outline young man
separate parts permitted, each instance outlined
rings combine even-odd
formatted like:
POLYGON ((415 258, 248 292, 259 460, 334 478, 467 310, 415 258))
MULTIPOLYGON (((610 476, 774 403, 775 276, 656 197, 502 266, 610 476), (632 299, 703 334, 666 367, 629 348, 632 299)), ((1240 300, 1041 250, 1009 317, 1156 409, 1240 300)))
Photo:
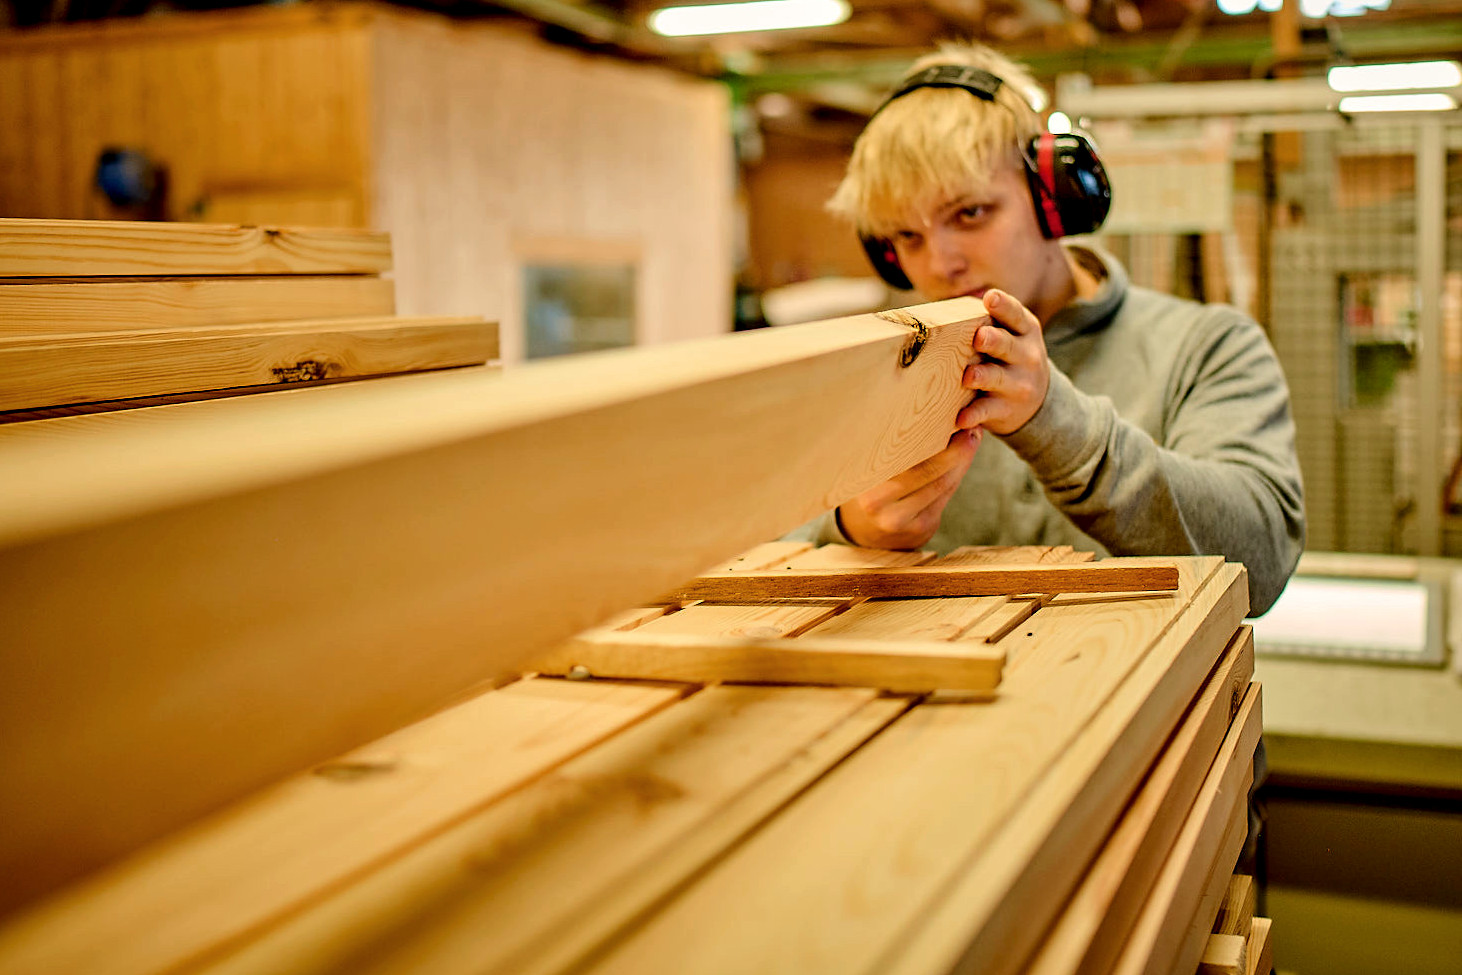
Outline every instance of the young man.
POLYGON ((959 430, 941 453, 840 507, 811 527, 819 541, 840 540, 870 547, 951 549, 964 544, 1061 544, 1118 555, 1220 554, 1249 570, 1252 613, 1265 612, 1279 594, 1298 560, 1304 537, 1302 493, 1286 384, 1276 358, 1260 326, 1232 307, 1192 303, 1133 286, 1115 259, 1086 247, 1062 243, 1059 216, 1028 176, 1028 168, 1050 186, 1049 159, 1035 160, 1043 123, 1023 93, 1036 88, 1028 73, 990 49, 958 46, 914 64, 910 77, 928 81, 895 97, 877 112, 857 141, 845 178, 828 206, 854 224, 878 264, 878 250, 928 301, 969 294, 984 299, 993 323, 978 329, 964 383, 977 397, 959 416, 959 430), (927 72, 940 65, 964 65, 977 72, 927 72))

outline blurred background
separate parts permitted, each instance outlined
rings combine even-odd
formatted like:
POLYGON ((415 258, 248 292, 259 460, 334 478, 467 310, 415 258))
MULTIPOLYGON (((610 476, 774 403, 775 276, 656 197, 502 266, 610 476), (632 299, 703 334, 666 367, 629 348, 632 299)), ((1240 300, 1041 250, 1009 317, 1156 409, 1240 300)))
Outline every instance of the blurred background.
MULTIPOLYGON (((205 0, 0 0, 0 216, 373 227, 392 233, 400 314, 478 314, 500 322, 505 361, 774 326, 913 303, 872 276, 853 234, 823 211, 864 121, 911 60, 947 38, 985 41, 1027 63, 1042 85, 1052 129, 1078 124, 1094 135, 1114 181, 1115 210, 1097 241, 1127 264, 1137 284, 1245 309, 1267 328, 1291 382, 1313 550, 1428 559, 1462 556, 1462 77, 1381 83, 1411 102, 1343 102, 1331 69, 1380 63, 1453 62, 1462 54, 1462 0, 811 0, 825 25, 673 36, 659 0, 444 0, 243 4, 205 0)), ((1392 676, 1390 670, 1309 670, 1272 659, 1261 668, 1273 714, 1265 716, 1280 788, 1272 793, 1270 893, 1281 970, 1462 973, 1462 731, 1456 673, 1392 676), (1316 759, 1316 740, 1350 744, 1316 759)), ((1426 666, 1445 666, 1440 622, 1429 630, 1426 666)), ((1452 590, 1431 593, 1435 621, 1452 590)))

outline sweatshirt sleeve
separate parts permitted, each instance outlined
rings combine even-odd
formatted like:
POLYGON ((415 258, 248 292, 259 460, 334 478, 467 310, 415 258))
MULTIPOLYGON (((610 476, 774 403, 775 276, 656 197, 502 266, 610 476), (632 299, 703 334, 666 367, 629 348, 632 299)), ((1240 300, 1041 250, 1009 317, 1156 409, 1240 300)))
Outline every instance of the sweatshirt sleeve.
POLYGON ((1081 529, 1116 555, 1170 555, 1217 554, 1247 566, 1252 616, 1266 611, 1279 595, 1297 562, 1305 538, 1302 493, 1287 386, 1278 361, 1260 326, 1234 310, 1211 306, 1185 343, 1166 398, 1163 442, 1159 443, 1139 427, 1119 417, 1109 398, 1084 394, 1053 365, 1046 401, 1034 418, 1003 440, 1033 469, 1051 503, 1081 529))

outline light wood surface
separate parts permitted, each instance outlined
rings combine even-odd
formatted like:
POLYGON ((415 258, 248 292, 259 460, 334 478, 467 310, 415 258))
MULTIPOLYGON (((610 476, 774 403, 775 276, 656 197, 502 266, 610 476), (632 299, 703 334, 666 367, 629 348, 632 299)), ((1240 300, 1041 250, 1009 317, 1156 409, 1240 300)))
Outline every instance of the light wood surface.
POLYGON ((484 694, 274 788, 143 853, 0 929, 0 972, 148 973, 175 969, 318 897, 466 815, 526 784, 617 731, 676 701, 682 689, 527 679, 484 694))
POLYGON ((1252 931, 1247 952, 1248 967, 1247 975, 1268 975, 1273 970, 1271 933, 1272 919, 1257 917, 1252 921, 1252 931))
POLYGON ((1236 718, 1153 887, 1113 971, 1122 975, 1142 972, 1192 970, 1197 963, 1247 831, 1247 792, 1253 776, 1253 755, 1261 730, 1260 686, 1252 684, 1236 718), (1205 912, 1203 900, 1211 900, 1211 910, 1205 912))
POLYGON ((39 220, 0 218, 0 278, 109 276, 292 274, 377 274, 391 269, 391 245, 387 234, 365 230, 341 229, 269 228, 252 226, 113 221, 39 220))
POLYGON ((1236 875, 1231 879, 1214 928, 1216 933, 1241 936, 1247 938, 1250 934, 1257 904, 1257 888, 1252 876, 1236 875))
POLYGON ((1246 956, 1247 940, 1246 936, 1214 933, 1209 936, 1199 963, 1198 975, 1247 975, 1247 960, 1246 956))
POLYGON ((672 600, 709 599, 750 599, 858 596, 869 598, 910 598, 1068 592, 1127 592, 1172 591, 1177 588, 1178 574, 1176 567, 1143 563, 1124 564, 1119 558, 1080 566, 1039 565, 1023 566, 931 566, 855 569, 815 569, 725 572, 714 576, 702 576, 672 590, 665 598, 672 600))
POLYGON ((473 684, 512 672, 534 655, 766 538, 773 537, 943 448, 968 394, 958 381, 984 307, 970 298, 911 309, 932 326, 930 342, 910 369, 897 363, 910 331, 872 316, 537 364, 492 378, 443 375, 431 381, 219 405, 202 418, 179 414, 67 438, 27 439, 0 447, 0 469, 26 470, 26 477, 0 480, 0 614, 10 627, 0 671, 0 775, 5 781, 0 871, 26 879, 7 891, 13 903, 96 866, 247 792, 417 718, 473 684))
MULTIPOLYGON (((1247 582, 1237 567, 1219 571, 1218 560, 1181 560, 1187 580, 1178 594, 1115 602, 1092 596, 1083 604, 1043 607, 1031 623, 1052 612, 991 703, 931 703, 918 706, 852 756, 706 876, 619 944, 589 972, 639 972, 670 968, 693 952, 701 972, 899 971, 906 960, 910 934, 937 917, 953 891, 997 898, 1006 866, 984 858, 1010 849, 1017 860, 1051 833, 1025 813, 1058 804, 1026 805, 1037 782, 1060 782, 1068 801, 1064 833, 1083 833, 1090 808, 1069 801, 1084 786, 1069 775, 1052 777, 1052 766, 1138 662, 1160 645, 1169 663, 1188 647, 1198 670, 1184 700, 1177 700, 1177 685, 1158 697, 1176 721, 1242 617, 1247 582), (1011 822, 1024 834, 1003 833, 1011 822)), ((967 923, 979 915, 982 905, 955 897, 950 925, 939 930, 969 944, 967 923)), ((1095 790, 1110 794, 1112 820, 1145 768, 1140 755, 1124 790, 1103 774, 1095 790)), ((1051 866, 1042 862, 1024 882, 1041 889, 1046 911, 1055 912, 1051 866)), ((1039 934, 1044 927, 1040 908, 1023 903, 1013 922, 1039 934)), ((1085 863, 1077 859, 1065 867, 1072 885, 1085 863)), ((907 970, 937 971, 940 961, 927 959, 907 970)), ((1102 748, 1095 744, 1078 750, 1087 762, 1102 748)), ((1132 733, 1147 741, 1147 722, 1137 722, 1132 733)), ((1070 859, 1056 842, 1057 860, 1070 859)), ((1125 741, 1118 732, 1106 744, 1125 741)))
POLYGON ((1078 883, 1183 713, 1189 708, 1247 611, 1247 578, 1242 568, 1213 557, 1179 561, 1184 580, 1178 598, 1165 615, 1156 596, 1137 601, 1095 596, 1059 596, 1002 643, 1011 659, 1001 693, 1027 695, 1032 702, 1048 694, 1064 694, 1061 717, 1028 718, 1032 726, 1017 741, 1044 741, 1048 735, 1074 734, 1023 798, 1023 814, 998 823, 988 843, 967 853, 969 864, 934 907, 912 921, 904 938, 881 964, 881 972, 910 973, 937 970, 994 973, 1018 970, 1078 883), (1079 662, 1097 665, 1091 673, 1076 667, 1079 662), (1142 647, 1134 655, 1117 647, 1142 647), (1028 641, 1025 651, 1011 645, 1028 641))
POLYGON ((595 676, 705 682, 768 682, 884 688, 895 692, 916 693, 939 689, 989 691, 998 686, 1005 654, 981 644, 803 637, 797 639, 739 638, 655 633, 653 625, 642 625, 627 633, 600 633, 579 638, 533 660, 532 668, 542 673, 567 674, 580 667, 595 676))
POLYGON ((105 331, 130 328, 205 327, 256 322, 380 317, 395 314, 393 282, 372 275, 337 275, 255 276, 73 281, 58 283, 46 278, 24 283, 0 283, 0 338, 105 331))
POLYGON ((0 411, 39 409, 52 406, 214 390, 389 374, 481 364, 497 355, 497 325, 474 318, 390 318, 244 324, 215 327, 132 330, 24 338, 0 338, 0 411))
POLYGON ((1060 973, 1098 973, 1108 971, 1119 952, 1222 744, 1253 671, 1253 632, 1245 627, 1236 636, 1130 804, 1026 970, 1028 975, 1056 975, 1060 973))
POLYGON ((728 687, 707 689, 469 821, 337 896, 210 971, 211 975, 279 972, 369 974, 428 970, 436 975, 534 975, 566 971, 704 869, 846 754, 880 731, 909 705, 906 699, 873 697, 869 691, 728 687))

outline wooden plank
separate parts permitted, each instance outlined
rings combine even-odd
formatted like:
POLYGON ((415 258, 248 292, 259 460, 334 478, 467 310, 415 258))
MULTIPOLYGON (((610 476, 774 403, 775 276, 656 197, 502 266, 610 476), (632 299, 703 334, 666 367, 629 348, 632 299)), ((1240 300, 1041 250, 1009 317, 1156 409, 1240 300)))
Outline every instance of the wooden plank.
POLYGON ((1247 975, 1268 975, 1273 970, 1272 957, 1272 944, 1270 936, 1272 919, 1257 917, 1253 920, 1249 946, 1247 950, 1248 968, 1247 975))
MULTIPOLYGON (((1207 657, 1193 683, 1199 685, 1244 611, 1247 582, 1238 567, 1218 568, 1219 559, 1180 559, 1184 585, 1176 599, 1065 609, 1071 631, 1043 646, 1020 680, 1010 673, 993 702, 921 704, 853 755, 699 881, 586 970, 600 973, 669 970, 693 952, 698 972, 889 971, 891 951, 905 943, 907 930, 941 905, 957 879, 970 874, 978 889, 991 878, 970 864, 1000 842, 996 837, 1009 822, 1030 818, 1029 790, 1046 779, 1053 761, 1067 753, 1092 716, 1141 659, 1158 655, 1207 657), (1226 626, 1227 633, 1210 635, 1207 626, 1226 626)), ((1133 742, 1116 735, 1117 749, 1138 752, 1151 729, 1138 725, 1133 742)), ((1036 938, 1045 926, 1037 911, 1016 920, 1034 927, 1036 938)), ((1118 808, 1143 772, 1143 762, 1115 802, 1118 808)), ((1031 878, 1048 900, 1047 873, 1031 878)), ((965 903, 957 913, 963 918, 973 913, 965 903)), ((917 971, 940 970, 936 962, 917 971)))
POLYGON ((1199 975, 1247 975, 1246 936, 1214 933, 1209 935, 1199 962, 1198 971, 1199 975))
POLYGON ((813 570, 919 566, 933 561, 938 555, 932 551, 905 551, 877 549, 838 544, 828 544, 806 552, 797 554, 776 565, 767 566, 766 570, 813 570))
POLYGON ((1117 956, 1226 735, 1231 720, 1254 672, 1252 631, 1244 626, 1233 640, 1128 807, 1028 967, 1026 975, 1056 975, 1060 973, 1096 973, 1108 971, 1117 956))
POLYGON ((843 605, 836 600, 810 604, 788 603, 752 605, 702 603, 646 621, 635 628, 638 639, 652 634, 656 637, 682 635, 768 639, 793 637, 836 615, 843 605))
POLYGON ((910 330, 872 315, 530 364, 499 376, 443 375, 387 387, 345 383, 325 398, 302 395, 230 400, 196 416, 177 406, 74 436, 0 441, 0 470, 26 470, 25 478, 0 478, 0 619, 7 620, 7 653, 0 657, 0 822, 0 874, 21 879, 2 894, 10 906, 282 776, 401 726, 481 681, 515 672, 535 654, 769 537, 775 537, 942 448, 969 393, 958 382, 983 306, 971 298, 912 308, 930 327, 930 340, 910 368, 898 366, 910 330))
MULTIPOLYGON (((1036 637, 1009 667, 1002 696, 1059 682, 1066 692, 1047 707, 1066 711, 1061 720, 1089 719, 1023 798, 1022 814, 1003 821, 989 841, 969 854, 969 862, 939 902, 914 919, 902 942, 891 948, 880 970, 895 973, 953 969, 994 973, 1014 971, 1027 959, 1094 857, 1143 777, 1230 642, 1247 609, 1248 583, 1243 568, 1212 557, 1180 561, 1188 580, 1180 592, 1196 592, 1185 608, 1160 608, 1171 596, 1134 600, 1095 596, 1071 603, 1046 605, 1029 625, 1036 637), (1070 667, 1092 655, 1113 654, 1105 664, 1119 673, 1069 674, 1070 667), (1151 642, 1145 635, 1140 620, 1177 617, 1151 642)), ((1044 724, 1031 734, 1049 734, 1044 724)))
POLYGON ((1247 791, 1253 775, 1253 755, 1261 730, 1260 685, 1252 684, 1213 765, 1112 971, 1118 975, 1138 972, 1192 970, 1197 963, 1247 831, 1247 791), (1211 910, 1204 911, 1206 899, 1212 899, 1211 910))
POLYGON ((867 690, 709 688, 561 768, 553 776, 512 796, 265 936, 209 971, 213 975, 332 972, 497 973, 531 975, 566 970, 664 898, 777 810, 781 805, 906 709, 908 700, 873 697, 867 690))
POLYGON ((972 596, 929 599, 871 600, 860 603, 816 626, 811 633, 817 638, 849 637, 856 639, 894 639, 912 641, 949 641, 959 637, 1007 602, 1004 596, 972 596))
POLYGON ((26 277, 228 275, 259 274, 378 274, 391 270, 390 239, 386 233, 354 229, 278 228, 207 224, 0 218, 0 278, 26 277))
POLYGON ((216 327, 121 331, 27 339, 0 337, 0 410, 29 410, 61 404, 91 402, 270 384, 287 384, 481 364, 496 354, 497 325, 474 318, 390 318, 356 320, 246 324, 216 327))
POLYGON ((575 639, 533 661, 532 670, 548 674, 587 673, 594 676, 697 682, 769 682, 879 688, 913 694, 939 689, 980 692, 993 690, 999 684, 1004 657, 999 651, 985 646, 948 643, 803 637, 797 639, 697 636, 682 633, 656 634, 648 623, 628 632, 594 632, 575 639))
POLYGON ((984 618, 958 638, 963 642, 979 642, 996 643, 1002 640, 1028 619, 1039 609, 1044 601, 1038 597, 990 597, 1004 600, 984 618))
POLYGON ((1257 888, 1252 876, 1236 874, 1230 881, 1224 900, 1220 907, 1214 929, 1216 933, 1241 936, 1247 938, 1251 931, 1257 903, 1257 888))
POLYGON ((371 275, 284 275, 263 277, 252 276, 116 280, 96 279, 57 283, 52 279, 27 279, 22 283, 0 283, 0 338, 139 328, 202 327, 273 321, 379 317, 395 314, 393 282, 371 275))
POLYGON ((963 546, 955 549, 939 560, 940 565, 969 565, 1015 563, 1035 563, 1072 564, 1088 562, 1095 559, 1095 552, 1075 552, 1071 546, 963 546))
POLYGON ((679 699, 681 688, 576 683, 544 679, 521 681, 479 696, 269 790, 146 851, 14 919, 0 929, 0 970, 11 972, 151 972, 166 970, 240 937, 281 914, 294 909, 525 784, 600 741, 679 699))
POLYGON ((707 571, 718 572, 765 569, 782 563, 794 556, 810 551, 814 547, 812 543, 800 541, 782 541, 778 540, 761 544, 731 559, 724 561, 707 571))
POLYGON ((699 577, 671 591, 669 599, 704 599, 743 600, 816 597, 916 598, 1056 592, 1130 592, 1171 591, 1177 589, 1177 570, 1170 565, 1126 564, 1118 558, 1087 566, 928 566, 900 568, 739 572, 699 577))

